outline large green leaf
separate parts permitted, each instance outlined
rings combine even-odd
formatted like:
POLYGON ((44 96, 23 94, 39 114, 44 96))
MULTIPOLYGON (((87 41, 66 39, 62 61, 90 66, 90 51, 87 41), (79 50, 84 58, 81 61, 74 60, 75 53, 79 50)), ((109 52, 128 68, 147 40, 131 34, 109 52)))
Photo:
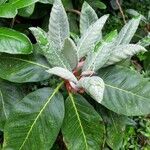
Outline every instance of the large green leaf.
POLYGON ((126 24, 124 26, 121 30, 118 35, 118 38, 116 40, 115 45, 125 44, 129 44, 137 29, 141 19, 141 16, 137 17, 132 19, 126 24))
POLYGON ((19 150, 30 149, 34 150, 38 149, 43 150, 47 150, 51 148, 56 139, 61 127, 63 121, 64 115, 64 101, 62 96, 58 91, 62 84, 61 82, 55 90, 48 88, 43 88, 31 93, 24 98, 20 102, 16 104, 11 115, 5 125, 4 132, 4 149, 15 149, 19 150))
POLYGON ((103 39, 95 46, 95 49, 90 52, 89 53, 85 61, 82 71, 96 71, 104 65, 108 60, 112 52, 112 49, 114 45, 114 43, 112 43, 117 36, 117 31, 115 30, 111 32, 103 39))
POLYGON ((66 101, 65 104, 65 116, 63 124, 62 131, 64 139, 64 141, 66 145, 69 150, 97 150, 101 149, 103 141, 104 128, 101 117, 99 115, 94 109, 83 97, 79 95, 75 95, 69 94, 69 96, 66 101))
POLYGON ((17 15, 18 9, 23 8, 35 3, 36 2, 40 0, 25 0, 27 1, 23 0, 11 0, 7 3, 3 3, 5 4, 0 5, 0 17, 9 18, 13 18, 17 15))
POLYGON ((9 81, 14 82, 20 83, 27 82, 37 82, 45 80, 49 78, 51 76, 45 71, 51 68, 50 67, 47 63, 43 57, 36 55, 38 56, 32 56, 34 55, 24 57, 8 55, 0 55, 0 77, 9 81))
POLYGON ((125 115, 132 116, 145 115, 150 113, 150 82, 146 79, 145 79, 139 74, 137 72, 121 66, 113 66, 115 67, 110 67, 103 69, 102 68, 99 72, 100 77, 104 80, 105 84, 105 89, 103 101, 100 103, 109 109, 119 114, 123 114, 125 115))
POLYGON ((80 34, 82 35, 87 31, 90 26, 91 25, 97 21, 98 19, 98 17, 96 13, 92 7, 86 2, 84 2, 82 6, 81 14, 80 19, 80 34))
POLYGON ((45 31, 38 27, 39 28, 35 28, 34 27, 30 28, 30 29, 34 35, 37 41, 37 43, 41 50, 43 55, 47 58, 48 62, 54 67, 60 67, 70 70, 72 70, 69 63, 61 51, 57 51, 57 49, 52 46, 50 41, 48 40, 47 33, 45 31))
POLYGON ((12 83, 7 82, 0 79, 0 119, 1 117, 0 122, 0 130, 3 130, 4 126, 5 123, 9 116, 10 113, 11 115, 11 112, 13 105, 17 103, 19 101, 25 96, 25 92, 21 86, 12 84, 12 83))
POLYGON ((101 33, 101 31, 108 17, 108 15, 104 15, 88 28, 88 29, 84 34, 79 41, 77 46, 79 55, 79 58, 82 58, 84 56, 90 51, 94 48, 94 46, 96 43, 97 42, 102 38, 101 33))
POLYGON ((62 48, 64 43, 64 40, 70 36, 69 29, 69 24, 68 20, 67 15, 64 8, 62 3, 61 0, 55 0, 53 6, 50 17, 49 26, 49 32, 48 32, 50 40, 53 42, 53 46, 57 49, 59 50, 57 51, 61 51, 62 48))
POLYGON ((17 31, 7 28, 0 28, 0 52, 3 52, 13 54, 27 54, 31 53, 33 48, 31 43, 27 36, 26 36, 23 34, 17 31))

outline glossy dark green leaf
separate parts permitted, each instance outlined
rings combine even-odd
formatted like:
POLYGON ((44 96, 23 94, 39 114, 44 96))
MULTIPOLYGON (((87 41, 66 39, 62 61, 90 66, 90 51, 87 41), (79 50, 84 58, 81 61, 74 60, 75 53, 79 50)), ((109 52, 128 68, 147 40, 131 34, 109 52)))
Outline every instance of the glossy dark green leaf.
POLYGON ((51 76, 45 71, 49 69, 51 69, 50 68, 46 61, 43 57, 39 56, 32 56, 34 55, 24 57, 8 55, 0 55, 0 77, 6 80, 13 82, 21 83, 28 82, 37 82, 45 80, 49 78, 51 76))
POLYGON ((62 96, 58 91, 62 84, 62 83, 58 85, 56 89, 44 88, 31 93, 24 98, 18 103, 14 106, 13 112, 6 123, 4 130, 4 149, 10 149, 23 150, 27 149, 38 150, 36 149, 45 150, 49 150, 52 146, 56 139, 62 124, 64 116, 64 101, 62 96))
POLYGON ((123 114, 125 115, 132 116, 145 115, 150 113, 150 84, 149 80, 142 77, 142 75, 138 74, 138 72, 132 70, 121 66, 113 66, 115 67, 110 67, 103 69, 102 68, 99 72, 100 77, 104 80, 105 84, 104 98, 103 99, 101 103, 103 105, 109 109, 119 114, 123 114))
POLYGON ((31 43, 27 36, 17 31, 7 28, 0 28, 0 52, 3 52, 13 54, 29 54, 31 53, 33 48, 31 43))
POLYGON ((25 92, 21 86, 12 84, 13 83, 10 83, 0 79, 0 130, 3 130, 4 126, 5 123, 9 116, 9 115, 11 112, 13 105, 17 103, 19 101, 25 96, 25 92))
POLYGON ((18 9, 23 8, 35 3, 36 2, 40 0, 11 0, 7 3, 3 3, 5 4, 0 5, 0 17, 9 18, 13 18, 17 15, 18 11, 18 9))
POLYGON ((104 126, 101 118, 97 112, 94 109, 82 96, 78 95, 74 95, 70 94, 65 103, 65 116, 63 124, 62 131, 64 139, 64 141, 66 145, 69 150, 89 150, 87 149, 97 150, 101 149, 102 144, 103 142, 104 126))

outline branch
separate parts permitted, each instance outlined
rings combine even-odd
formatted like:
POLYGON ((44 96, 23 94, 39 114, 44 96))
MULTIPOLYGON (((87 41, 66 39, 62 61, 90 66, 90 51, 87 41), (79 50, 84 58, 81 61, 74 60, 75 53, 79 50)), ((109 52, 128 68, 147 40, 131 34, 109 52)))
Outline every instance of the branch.
POLYGON ((116 0, 116 3, 118 7, 123 18, 124 24, 126 24, 126 21, 124 13, 121 6, 119 2, 119 0, 116 0))

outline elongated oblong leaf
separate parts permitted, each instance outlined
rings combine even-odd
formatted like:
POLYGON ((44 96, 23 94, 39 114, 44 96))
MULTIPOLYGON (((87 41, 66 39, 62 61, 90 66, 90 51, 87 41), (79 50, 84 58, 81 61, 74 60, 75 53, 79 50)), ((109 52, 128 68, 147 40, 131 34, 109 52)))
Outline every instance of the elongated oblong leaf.
POLYGON ((0 28, 0 52, 3 52, 13 54, 29 54, 31 53, 33 48, 31 43, 27 36, 17 31, 7 28, 0 28))
POLYGON ((51 41, 53 42, 53 46, 59 51, 61 51, 62 48, 64 43, 64 40, 69 37, 70 33, 69 35, 69 24, 68 20, 67 15, 64 8, 62 3, 61 0, 55 0, 53 6, 50 17, 49 26, 49 32, 48 32, 50 40, 51 41))
POLYGON ((13 83, 10 83, 0 79, 0 109, 1 107, 0 112, 0 130, 2 131, 4 128, 5 123, 9 116, 9 114, 11 114, 12 107, 25 96, 25 92, 21 86, 12 84, 13 83))
POLYGON ((76 83, 78 82, 76 77, 75 77, 73 73, 66 69, 59 67, 55 67, 53 68, 52 68, 46 71, 48 72, 48 73, 56 75, 62 78, 73 82, 76 83))
POLYGON ((124 59, 130 58, 132 56, 140 52, 146 52, 146 49, 143 47, 139 45, 135 44, 123 44, 125 45, 120 45, 113 48, 112 51, 111 55, 108 60, 106 64, 104 65, 106 66, 111 65, 120 61, 124 59))
POLYGON ((80 34, 82 35, 87 31, 90 26, 91 25, 97 21, 98 19, 98 17, 96 13, 92 7, 86 2, 84 2, 82 6, 81 14, 80 19, 80 34))
POLYGON ((125 44, 129 44, 137 29, 139 25, 141 18, 141 16, 131 19, 127 24, 126 23, 119 33, 115 43, 115 45, 125 44))
POLYGON ((109 109, 119 114, 123 114, 128 116, 132 116, 145 115, 150 113, 150 84, 148 80, 149 79, 145 79, 139 74, 137 72, 124 67, 118 66, 113 66, 115 67, 110 67, 103 69, 102 68, 99 72, 100 77, 104 80, 105 84, 105 88, 103 101, 100 103, 109 109))
POLYGON ((65 102, 65 116, 62 128, 63 138, 64 136, 64 141, 66 145, 69 150, 86 150, 90 149, 95 150, 101 149, 103 141, 104 128, 101 117, 100 116, 94 109, 82 96, 78 95, 74 95, 70 94, 70 95, 65 102))
POLYGON ((51 68, 50 67, 48 63, 47 63, 43 57, 39 56, 34 56, 34 55, 23 57, 8 55, 0 55, 0 77, 6 80, 13 82, 21 83, 28 82, 37 82, 45 80, 49 78, 51 76, 45 71, 51 68))
POLYGON ((82 70, 85 71, 96 71, 104 65, 108 60, 112 52, 112 50, 114 43, 111 42, 116 38, 117 34, 117 31, 116 30, 111 32, 106 36, 108 37, 106 37, 96 45, 94 50, 90 52, 89 53, 87 57, 82 70))
POLYGON ((54 67, 60 67, 65 68, 69 70, 72 70, 69 63, 62 53, 52 46, 49 40, 48 40, 46 32, 44 31, 40 28, 39 27, 37 28, 32 27, 31 29, 30 27, 30 29, 35 37, 37 41, 37 43, 41 50, 41 52, 47 59, 50 64, 54 67))
POLYGON ((101 103, 101 102, 103 99, 104 88, 105 88, 103 80, 99 77, 94 76, 92 77, 83 77, 79 80, 78 85, 78 87, 83 88, 84 88, 86 92, 90 94, 93 98, 95 100, 99 103, 101 103))
POLYGON ((62 51, 62 53, 64 56, 68 61, 72 69, 72 70, 77 66, 78 62, 78 55, 77 48, 74 42, 74 41, 69 38, 68 37, 65 41, 62 51))
POLYGON ((15 105, 13 112, 6 123, 4 131, 5 135, 4 136, 4 149, 17 149, 21 150, 26 149, 44 149, 42 150, 50 149, 55 141, 61 127, 63 121, 64 115, 64 103, 62 95, 58 93, 58 89, 59 89, 61 85, 59 85, 55 90, 48 88, 43 88, 31 93, 25 97, 25 98, 15 105), (16 134, 11 134, 14 133, 16 134))
POLYGON ((97 42, 102 38, 101 35, 101 31, 108 17, 108 15, 104 15, 88 28, 88 29, 84 34, 79 41, 77 46, 79 55, 79 59, 80 58, 84 56, 90 51, 93 49, 96 43, 97 42))

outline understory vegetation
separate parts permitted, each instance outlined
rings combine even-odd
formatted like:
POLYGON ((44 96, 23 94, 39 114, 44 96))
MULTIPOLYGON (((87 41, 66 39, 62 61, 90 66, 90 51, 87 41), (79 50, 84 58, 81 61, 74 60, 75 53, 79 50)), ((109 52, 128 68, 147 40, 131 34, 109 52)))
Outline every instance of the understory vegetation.
POLYGON ((149 0, 93 0, 14 0, 1 0, 0 3, 0 150, 104 150, 150 150, 150 4, 149 0))

